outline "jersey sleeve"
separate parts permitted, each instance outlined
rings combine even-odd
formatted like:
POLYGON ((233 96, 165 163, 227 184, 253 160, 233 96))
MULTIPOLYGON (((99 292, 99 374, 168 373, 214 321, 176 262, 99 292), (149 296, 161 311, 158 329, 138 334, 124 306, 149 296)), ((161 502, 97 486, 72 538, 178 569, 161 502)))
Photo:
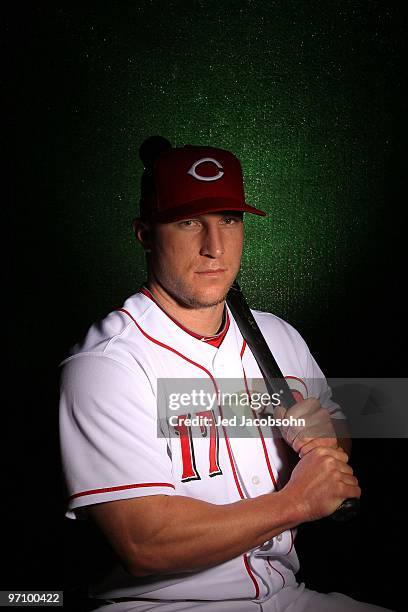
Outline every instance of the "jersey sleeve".
POLYGON ((295 378, 301 378, 307 387, 307 396, 319 399, 321 405, 329 410, 331 418, 346 418, 339 405, 333 401, 331 389, 322 371, 310 351, 306 342, 297 329, 287 322, 274 315, 257 311, 252 311, 275 357, 283 372, 293 373, 295 378))
POLYGON ((346 418, 339 405, 332 398, 332 392, 322 371, 305 343, 307 351, 307 361, 306 365, 307 371, 306 375, 309 392, 309 396, 318 398, 322 406, 328 409, 331 418, 346 418))
POLYGON ((175 491, 170 454, 166 438, 158 436, 156 394, 142 368, 135 363, 134 369, 105 354, 88 353, 76 355, 63 362, 61 378, 60 413, 60 439, 63 471, 68 499, 67 518, 78 518, 81 508, 91 504, 135 497, 160 494, 172 495, 175 491))

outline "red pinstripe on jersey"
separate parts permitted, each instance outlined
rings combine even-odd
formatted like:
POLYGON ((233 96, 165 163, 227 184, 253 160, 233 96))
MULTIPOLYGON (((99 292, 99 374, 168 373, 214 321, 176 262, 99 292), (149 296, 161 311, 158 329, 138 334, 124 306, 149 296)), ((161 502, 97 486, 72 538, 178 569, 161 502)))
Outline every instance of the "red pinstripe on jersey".
MULTIPOLYGON (((148 340, 164 349, 168 350, 206 373, 211 379, 218 397, 218 388, 215 380, 210 371, 200 364, 192 360, 175 349, 165 344, 154 338, 144 331, 131 314, 130 312, 123 308, 119 308, 118 311, 125 313, 134 323, 138 329, 148 340)), ((235 467, 229 440, 228 437, 225 426, 222 426, 228 454, 233 475, 236 486, 241 499, 245 499, 245 496, 240 485, 235 467)), ((254 584, 256 593, 255 597, 259 597, 259 586, 250 568, 246 555, 243 555, 246 570, 254 584)), ((220 411, 222 415, 221 407, 219 405, 220 411)))
MULTIPOLYGON (((217 396, 219 391, 215 380, 211 373, 205 367, 190 359, 175 349, 165 344, 154 338, 145 332, 130 313, 125 309, 121 308, 117 310, 128 315, 135 324, 139 330, 147 339, 161 347, 172 352, 206 373, 213 383, 217 396)), ((241 487, 239 483, 232 456, 229 440, 224 425, 223 428, 228 453, 235 482, 241 499, 245 498, 241 487)))
MULTIPOLYGON (((258 426, 258 431, 260 435, 261 441, 263 448, 265 459, 268 469, 273 485, 276 490, 278 489, 277 483, 273 472, 269 458, 266 447, 265 440, 259 425, 258 426)), ((248 387, 246 373, 242 362, 242 367, 243 372, 246 391, 249 398, 251 398, 250 392, 248 387)), ((241 351, 241 361, 242 361, 242 357, 244 353, 246 344, 245 339, 241 351)), ((257 416, 254 410, 252 410, 254 418, 258 417, 257 416)))
POLYGON ((253 582, 255 587, 255 598, 259 598, 260 591, 259 586, 254 575, 253 574, 248 561, 247 554, 243 555, 245 567, 253 582))
MULTIPOLYGON (((270 476, 275 489, 275 490, 279 490, 270 462, 263 434, 259 425, 258 428, 264 452, 265 458, 270 476)), ((244 367, 242 362, 242 367, 243 371, 246 391, 250 398, 250 394, 248 386, 246 375, 244 367)), ((292 528, 290 530, 291 540, 291 544, 288 552, 284 554, 287 555, 291 552, 294 544, 294 538, 292 528)), ((288 376, 284 378, 290 378, 298 380, 303 383, 306 389, 307 394, 307 388, 304 381, 293 376, 288 376)), ((241 349, 241 362, 246 346, 245 339, 241 349)), ((253 410, 254 417, 256 417, 255 411, 253 410)))
POLYGON ((273 570, 279 574, 283 582, 283 588, 285 585, 285 579, 284 577, 279 570, 276 569, 271 563, 268 556, 267 561, 269 565, 273 570))

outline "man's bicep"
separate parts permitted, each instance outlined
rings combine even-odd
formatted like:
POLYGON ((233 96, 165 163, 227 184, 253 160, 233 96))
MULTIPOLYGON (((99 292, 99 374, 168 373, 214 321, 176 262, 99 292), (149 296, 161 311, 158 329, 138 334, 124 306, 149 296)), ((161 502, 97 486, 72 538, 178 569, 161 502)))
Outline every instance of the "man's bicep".
POLYGON ((69 500, 67 515, 71 519, 78 508, 94 504, 138 497, 174 494, 175 490, 171 460, 166 439, 158 435, 157 420, 157 404, 148 379, 141 370, 131 370, 122 364, 104 355, 77 356, 64 366, 61 383, 60 421, 62 459, 69 500))
POLYGON ((149 495, 142 497, 114 501, 91 505, 86 508, 86 516, 95 523, 107 540, 127 571, 132 574, 142 576, 150 573, 146 552, 150 548, 150 543, 165 525, 168 495, 149 495))

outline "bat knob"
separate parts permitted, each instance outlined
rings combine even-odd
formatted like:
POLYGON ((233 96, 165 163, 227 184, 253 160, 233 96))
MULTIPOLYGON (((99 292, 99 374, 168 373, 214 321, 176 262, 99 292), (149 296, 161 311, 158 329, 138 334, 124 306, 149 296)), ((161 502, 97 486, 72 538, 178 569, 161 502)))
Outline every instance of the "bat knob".
POLYGON ((353 519, 357 516, 359 508, 359 500, 356 498, 351 498, 345 500, 339 507, 331 516, 332 519, 338 522, 345 522, 349 520, 353 519))

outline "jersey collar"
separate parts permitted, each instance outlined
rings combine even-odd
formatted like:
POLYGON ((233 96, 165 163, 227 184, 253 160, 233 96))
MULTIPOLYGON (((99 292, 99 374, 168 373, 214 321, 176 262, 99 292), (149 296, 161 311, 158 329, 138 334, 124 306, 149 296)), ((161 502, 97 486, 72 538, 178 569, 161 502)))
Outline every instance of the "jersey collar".
POLYGON ((145 286, 141 286, 140 292, 154 302, 178 327, 191 336, 201 341, 211 345, 217 348, 219 348, 227 333, 230 325, 230 319, 228 311, 224 305, 225 322, 222 330, 218 333, 213 336, 207 337, 196 333, 190 330, 184 326, 162 308, 162 307, 156 300, 150 291, 145 286))

